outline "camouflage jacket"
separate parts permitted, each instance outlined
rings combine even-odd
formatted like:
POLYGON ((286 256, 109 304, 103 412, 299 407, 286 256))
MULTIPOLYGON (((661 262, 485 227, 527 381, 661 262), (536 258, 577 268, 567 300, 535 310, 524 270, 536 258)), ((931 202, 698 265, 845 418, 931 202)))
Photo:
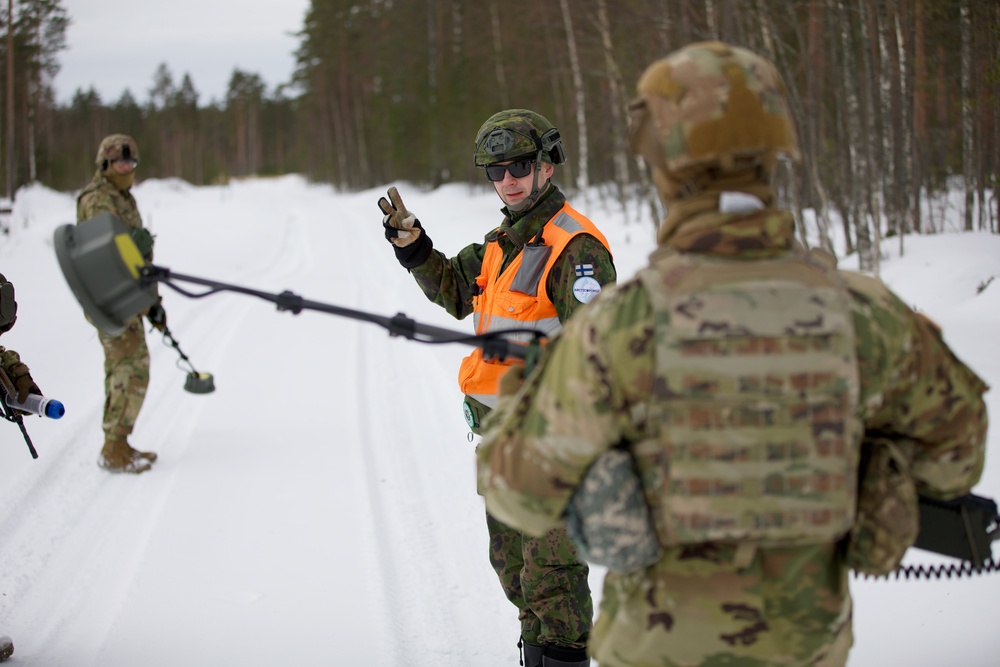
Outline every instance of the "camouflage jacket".
POLYGON ((16 351, 6 348, 0 345, 0 366, 5 372, 9 372, 10 368, 20 362, 20 357, 16 351))
POLYGON ((129 190, 122 191, 117 189, 111 181, 98 169, 90 182, 77 197, 77 223, 82 222, 104 212, 111 213, 120 219, 132 230, 143 226, 136 201, 129 190))
MULTIPOLYGON (((475 243, 465 247, 454 257, 449 259, 439 251, 433 250, 425 262, 411 271, 418 284, 428 299, 440 306, 457 319, 463 319, 473 312, 473 298, 488 243, 499 243, 504 253, 503 269, 521 250, 524 242, 530 240, 562 207, 567 199, 553 184, 535 206, 522 215, 513 215, 504 208, 505 222, 485 236, 483 243, 475 243), (514 242, 508 234, 507 228, 524 241, 520 244, 514 242)), ((550 274, 546 284, 547 293, 555 306, 560 321, 564 322, 583 304, 574 297, 573 286, 576 280, 575 265, 588 264, 593 266, 593 277, 602 285, 614 284, 616 273, 610 252, 593 236, 583 234, 573 239, 565 249, 550 274)))
MULTIPOLYGON (((852 641, 851 602, 842 545, 836 542, 778 549, 755 548, 747 543, 708 542, 664 548, 658 563, 632 574, 607 574, 600 612, 590 642, 590 653, 603 665, 743 665, 844 664, 852 641)), ((558 524, 570 499, 591 463, 602 453, 614 447, 643 441, 645 406, 654 394, 654 310, 643 283, 635 278, 602 295, 564 328, 519 393, 500 402, 478 452, 480 482, 490 514, 520 530, 538 534, 558 524)), ((876 278, 842 272, 849 288, 861 387, 857 410, 865 429, 909 441, 910 468, 922 492, 948 497, 965 493, 977 482, 983 468, 986 419, 983 382, 953 355, 934 326, 913 312, 876 278)), ((662 242, 676 250, 751 260, 796 252, 791 215, 771 209, 742 219, 716 212, 681 220, 662 242)), ((652 508, 672 489, 643 488, 652 508)), ((637 460, 656 452, 632 452, 637 460)))

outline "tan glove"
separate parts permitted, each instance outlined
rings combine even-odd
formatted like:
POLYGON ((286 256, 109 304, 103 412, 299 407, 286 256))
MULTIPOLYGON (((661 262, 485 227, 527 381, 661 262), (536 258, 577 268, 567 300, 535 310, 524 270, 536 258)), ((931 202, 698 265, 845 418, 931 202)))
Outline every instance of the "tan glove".
POLYGON ((5 370, 15 389, 17 401, 22 404, 27 398, 30 393, 41 395, 42 392, 32 378, 28 366, 22 362, 20 360, 5 370))
POLYGON ((378 202, 379 209, 384 213, 383 222, 386 239, 398 247, 402 248, 408 246, 417 240, 422 232, 421 224, 412 213, 407 210, 396 188, 391 186, 387 192, 389 199, 381 197, 378 202))

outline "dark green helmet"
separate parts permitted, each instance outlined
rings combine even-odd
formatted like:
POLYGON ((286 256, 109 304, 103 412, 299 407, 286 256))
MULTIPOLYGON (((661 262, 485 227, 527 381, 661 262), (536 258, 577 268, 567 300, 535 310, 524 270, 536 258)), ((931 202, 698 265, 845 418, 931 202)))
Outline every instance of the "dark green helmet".
POLYGON ((488 165, 529 156, 546 161, 554 165, 566 162, 566 154, 558 131, 544 116, 526 109, 509 109, 497 113, 490 117, 478 131, 475 143, 474 162, 477 167, 484 167, 488 165))

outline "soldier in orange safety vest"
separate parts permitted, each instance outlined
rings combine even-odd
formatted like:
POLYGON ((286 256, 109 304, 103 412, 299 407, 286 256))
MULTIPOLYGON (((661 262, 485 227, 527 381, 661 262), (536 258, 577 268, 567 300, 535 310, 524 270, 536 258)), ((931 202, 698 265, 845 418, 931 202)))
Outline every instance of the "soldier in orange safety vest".
MULTIPOLYGON (((486 234, 482 242, 470 244, 450 259, 436 249, 419 221, 405 206, 394 187, 379 201, 386 235, 401 265, 410 271, 427 297, 459 320, 473 314, 476 333, 529 328, 551 336, 580 308, 616 281, 616 271, 606 238, 591 220, 570 206, 559 189, 551 180, 556 166, 567 160, 558 130, 542 115, 525 109, 509 109, 490 116, 477 133, 474 155, 475 165, 482 168, 504 205, 502 225, 486 234)), ((588 570, 562 526, 536 538, 505 526, 487 513, 491 562, 508 599, 518 608, 521 627, 520 647, 526 667, 582 667, 590 664, 585 648, 592 627, 593 607, 588 581, 588 570)), ((461 364, 458 380, 463 393, 465 418, 472 432, 479 433, 482 421, 496 403, 499 378, 512 362, 485 358, 478 347, 461 364)))

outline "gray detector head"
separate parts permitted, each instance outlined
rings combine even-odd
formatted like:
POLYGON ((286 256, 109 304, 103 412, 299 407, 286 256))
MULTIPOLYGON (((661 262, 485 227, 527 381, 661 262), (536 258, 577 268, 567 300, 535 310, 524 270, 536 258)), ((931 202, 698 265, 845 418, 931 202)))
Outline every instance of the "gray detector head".
POLYGON ((108 213, 102 213, 77 225, 62 225, 54 231, 54 245, 60 267, 71 290, 90 320, 102 331, 110 335, 121 334, 130 318, 144 312, 159 301, 154 282, 144 286, 140 278, 145 262, 134 242, 127 227, 122 221, 108 213))

